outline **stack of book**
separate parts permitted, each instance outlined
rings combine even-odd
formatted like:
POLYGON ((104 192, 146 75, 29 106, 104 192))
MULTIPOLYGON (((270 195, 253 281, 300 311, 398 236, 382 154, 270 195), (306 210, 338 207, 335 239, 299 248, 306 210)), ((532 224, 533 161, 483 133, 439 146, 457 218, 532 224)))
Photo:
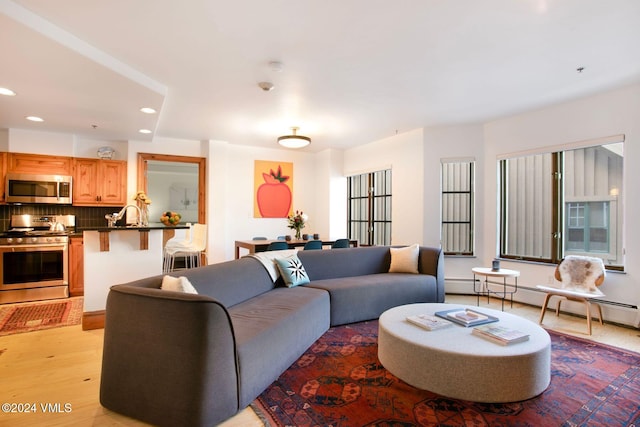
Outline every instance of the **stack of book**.
POLYGON ((427 330, 434 330, 443 328, 452 325, 452 322, 432 315, 424 314, 418 314, 418 315, 407 316, 407 321, 413 324, 421 327, 427 330))
POLYGON ((473 310, 467 308, 463 309, 456 309, 441 311, 435 313, 436 316, 449 320, 462 325, 466 327, 475 326, 498 321, 499 319, 496 317, 473 310))
POLYGON ((529 340, 529 335, 520 331, 500 325, 486 325, 482 326, 478 326, 472 330, 472 334, 484 338, 502 345, 507 345, 521 342, 529 340))

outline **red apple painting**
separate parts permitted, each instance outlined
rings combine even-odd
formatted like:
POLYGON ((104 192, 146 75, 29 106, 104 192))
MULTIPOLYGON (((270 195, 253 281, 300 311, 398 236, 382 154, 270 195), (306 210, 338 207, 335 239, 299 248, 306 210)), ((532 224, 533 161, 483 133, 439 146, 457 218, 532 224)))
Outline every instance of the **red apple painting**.
POLYGON ((255 161, 255 192, 254 217, 271 218, 285 218, 291 213, 292 199, 292 171, 293 167, 292 163, 281 162, 255 161))

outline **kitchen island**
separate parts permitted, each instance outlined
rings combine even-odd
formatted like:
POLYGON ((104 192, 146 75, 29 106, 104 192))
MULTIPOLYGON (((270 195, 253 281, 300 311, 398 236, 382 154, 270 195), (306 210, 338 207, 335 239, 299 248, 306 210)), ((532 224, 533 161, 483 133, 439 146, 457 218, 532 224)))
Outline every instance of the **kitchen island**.
POLYGON ((164 243, 171 237, 182 234, 189 227, 183 226, 167 227, 160 223, 142 227, 90 227, 79 229, 83 236, 84 274, 84 298, 83 329, 93 329, 103 327, 107 295, 111 286, 122 283, 155 275, 162 273, 164 243))

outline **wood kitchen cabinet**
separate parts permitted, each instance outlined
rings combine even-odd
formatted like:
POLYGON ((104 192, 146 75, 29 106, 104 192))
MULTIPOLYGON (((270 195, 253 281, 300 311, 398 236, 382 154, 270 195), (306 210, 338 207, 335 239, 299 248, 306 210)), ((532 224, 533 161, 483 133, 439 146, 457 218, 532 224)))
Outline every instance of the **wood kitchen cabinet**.
POLYGON ((7 172, 33 174, 56 175, 71 175, 72 167, 72 157, 33 154, 21 153, 7 153, 7 172))
POLYGON ((127 203, 126 191, 127 189, 127 161, 75 158, 74 161, 73 201, 73 205, 82 206, 121 206, 127 203))
POLYGON ((83 236, 72 236, 69 240, 69 292, 70 296, 84 296, 84 257, 83 236))
POLYGON ((5 192, 6 178, 7 156, 7 152, 0 152, 0 201, 1 203, 5 202, 5 192))

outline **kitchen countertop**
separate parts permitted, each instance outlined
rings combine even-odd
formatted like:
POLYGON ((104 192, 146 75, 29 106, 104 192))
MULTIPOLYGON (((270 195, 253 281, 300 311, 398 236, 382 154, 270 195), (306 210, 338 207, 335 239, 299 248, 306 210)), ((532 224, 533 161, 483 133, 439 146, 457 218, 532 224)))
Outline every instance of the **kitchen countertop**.
POLYGON ((76 228, 75 233, 71 234, 80 234, 84 231, 98 231, 102 232, 109 231, 118 231, 127 230, 144 231, 160 229, 185 229, 190 228, 186 225, 179 224, 176 226, 166 226, 159 222, 157 223, 149 223, 149 225, 144 227, 130 226, 118 226, 114 227, 102 226, 86 227, 76 228))

